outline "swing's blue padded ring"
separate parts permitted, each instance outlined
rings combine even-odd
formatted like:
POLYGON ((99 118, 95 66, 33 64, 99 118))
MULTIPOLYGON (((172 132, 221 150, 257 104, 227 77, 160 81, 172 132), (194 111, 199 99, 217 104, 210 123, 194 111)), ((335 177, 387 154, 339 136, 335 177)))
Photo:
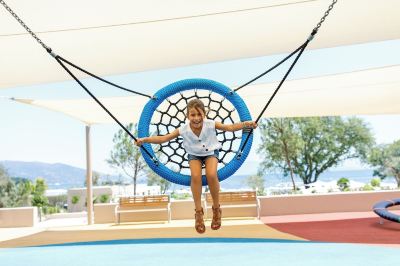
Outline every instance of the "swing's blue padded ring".
MULTIPOLYGON (((238 94, 222 84, 212 80, 202 79, 187 79, 185 80, 177 81, 159 90, 149 102, 145 105, 139 121, 138 130, 138 137, 141 138, 149 136, 149 129, 153 114, 157 108, 164 100, 173 95, 182 91, 197 89, 202 90, 208 90, 221 95, 231 102, 238 113, 241 121, 247 121, 252 120, 250 113, 246 105, 242 99, 238 94)), ((152 157, 141 149, 142 154, 146 162, 152 170, 165 179, 176 184, 190 186, 191 180, 190 175, 186 175, 173 171, 161 163, 155 163, 152 158, 155 157, 154 151, 149 143, 142 144, 152 157)), ((251 134, 240 158, 235 155, 225 166, 218 170, 218 177, 220 181, 227 179, 237 171, 247 157, 250 151, 253 139, 253 135, 251 134)), ((243 132, 240 146, 241 148, 248 134, 243 132)), ((202 182, 203 186, 207 184, 205 174, 202 177, 202 182)))

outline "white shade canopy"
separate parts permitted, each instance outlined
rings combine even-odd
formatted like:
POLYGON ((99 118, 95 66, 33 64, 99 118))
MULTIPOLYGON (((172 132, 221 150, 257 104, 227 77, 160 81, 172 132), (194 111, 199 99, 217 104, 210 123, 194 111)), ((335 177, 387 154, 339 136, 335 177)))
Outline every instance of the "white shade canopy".
MULTIPOLYGON (((37 35, 47 45, 57 54, 99 76, 111 75, 245 58, 262 56, 293 51, 305 41, 332 1, 328 0, 245 0, 198 1, 166 0, 145 1, 141 0, 123 0, 119 1, 87 0, 54 1, 50 0, 24 1, 8 0, 6 2, 37 35)), ((400 39, 400 0, 343 0, 338 2, 307 49, 312 49, 396 39, 400 39)), ((0 6, 0 88, 8 88, 25 85, 40 84, 71 79, 68 75, 2 6, 0 6)))
MULTIPOLYGON (((286 81, 265 113, 263 117, 292 117, 325 116, 373 114, 400 114, 400 105, 398 101, 400 97, 400 65, 396 65, 346 73, 295 80, 286 81)), ((92 99, 63 100, 49 100, 15 99, 16 101, 37 106, 66 114, 87 124, 100 124, 115 123, 109 115, 92 99)), ((141 96, 125 97, 102 98, 98 99, 124 124, 131 122, 137 123, 147 99, 141 96)), ((246 103, 254 119, 258 116, 278 84, 276 82, 246 86, 237 92, 246 103)))
MULTIPOLYGON (((387 114, 400 114, 400 65, 396 65, 332 75, 322 76, 289 81, 285 82, 265 113, 263 117, 298 117, 321 116, 362 115, 387 114)), ((279 83, 270 83, 268 84, 261 84, 243 88, 239 92, 251 110, 252 115, 258 115, 261 111, 279 83)))

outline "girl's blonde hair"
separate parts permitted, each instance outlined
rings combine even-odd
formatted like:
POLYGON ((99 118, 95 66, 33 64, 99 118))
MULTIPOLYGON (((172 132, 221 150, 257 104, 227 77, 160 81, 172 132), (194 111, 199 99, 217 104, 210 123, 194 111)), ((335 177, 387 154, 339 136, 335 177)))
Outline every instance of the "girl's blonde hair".
POLYGON ((207 114, 206 111, 204 104, 200 99, 193 99, 189 101, 187 105, 187 114, 189 114, 189 110, 193 108, 195 108, 198 112, 202 111, 205 116, 207 114))

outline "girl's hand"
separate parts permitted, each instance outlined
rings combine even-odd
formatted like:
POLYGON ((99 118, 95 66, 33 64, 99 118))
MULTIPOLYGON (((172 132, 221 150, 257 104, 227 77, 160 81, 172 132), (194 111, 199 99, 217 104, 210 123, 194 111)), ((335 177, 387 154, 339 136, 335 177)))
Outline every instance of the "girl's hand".
POLYGON ((254 129, 258 127, 256 126, 258 126, 256 122, 252 121, 245 121, 244 123, 243 121, 244 128, 252 128, 254 129))
POLYGON ((135 146, 136 145, 140 147, 144 142, 145 144, 144 138, 137 138, 135 142, 135 146))

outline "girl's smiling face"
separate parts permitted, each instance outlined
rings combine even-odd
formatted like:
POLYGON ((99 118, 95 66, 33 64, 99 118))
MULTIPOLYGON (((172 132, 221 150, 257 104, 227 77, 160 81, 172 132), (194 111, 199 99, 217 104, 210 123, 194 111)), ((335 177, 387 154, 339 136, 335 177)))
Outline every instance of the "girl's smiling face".
POLYGON ((193 107, 195 108, 192 108, 188 109, 187 116, 190 123, 191 128, 196 129, 201 129, 203 124, 203 121, 205 117, 203 110, 193 107))

